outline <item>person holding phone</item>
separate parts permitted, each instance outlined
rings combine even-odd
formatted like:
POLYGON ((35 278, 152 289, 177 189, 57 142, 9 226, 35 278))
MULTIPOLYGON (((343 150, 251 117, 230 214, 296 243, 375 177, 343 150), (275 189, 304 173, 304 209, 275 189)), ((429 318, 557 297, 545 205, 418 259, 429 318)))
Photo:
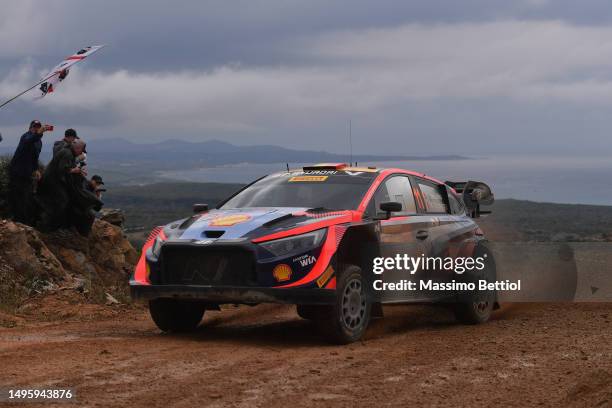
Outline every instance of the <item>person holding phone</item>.
POLYGON ((33 225, 35 216, 34 189, 41 177, 39 169, 39 158, 42 148, 42 139, 44 132, 53 130, 53 126, 44 124, 37 120, 33 120, 30 124, 28 131, 22 135, 9 166, 9 203, 14 220, 29 225, 33 225))

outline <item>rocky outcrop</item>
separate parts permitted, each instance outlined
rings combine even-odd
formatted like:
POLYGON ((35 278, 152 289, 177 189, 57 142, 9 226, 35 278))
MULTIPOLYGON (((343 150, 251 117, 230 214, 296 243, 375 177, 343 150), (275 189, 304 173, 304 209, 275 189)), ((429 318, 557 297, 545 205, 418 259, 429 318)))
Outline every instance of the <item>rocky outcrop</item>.
POLYGON ((105 209, 100 210, 100 219, 109 223, 123 228, 125 224, 125 215, 123 211, 119 209, 105 209))
POLYGON ((96 220, 90 236, 85 238, 76 233, 64 230, 49 234, 43 234, 30 227, 7 220, 0 220, 0 308, 7 312, 18 310, 29 300, 65 291, 80 293, 76 300, 91 303, 105 303, 109 297, 120 302, 128 300, 127 282, 139 255, 125 237, 121 228, 101 220, 96 220))

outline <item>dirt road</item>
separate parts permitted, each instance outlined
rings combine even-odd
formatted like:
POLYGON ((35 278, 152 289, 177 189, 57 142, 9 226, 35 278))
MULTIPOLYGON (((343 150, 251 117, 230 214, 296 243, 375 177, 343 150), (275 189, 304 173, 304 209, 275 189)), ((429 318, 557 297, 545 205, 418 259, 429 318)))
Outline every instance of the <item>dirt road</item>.
POLYGON ((0 387, 66 386, 76 388, 80 405, 93 406, 165 407, 224 406, 248 407, 379 406, 612 406, 612 304, 522 305, 505 306, 486 326, 458 326, 444 309, 420 307, 390 307, 385 309, 386 318, 373 322, 364 342, 346 346, 330 346, 321 341, 311 324, 298 318, 291 307, 269 305, 208 313, 200 329, 191 335, 162 335, 155 327, 144 310, 120 311, 111 319, 65 323, 30 323, 21 327, 0 329, 0 387))

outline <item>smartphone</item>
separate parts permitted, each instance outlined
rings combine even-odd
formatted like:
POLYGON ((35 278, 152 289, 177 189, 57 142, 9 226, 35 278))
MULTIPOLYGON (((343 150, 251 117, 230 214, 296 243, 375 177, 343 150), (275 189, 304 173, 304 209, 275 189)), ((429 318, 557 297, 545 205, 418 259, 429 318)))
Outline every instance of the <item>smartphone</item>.
POLYGON ((53 131, 54 129, 54 125, 50 125, 46 124, 45 127, 46 131, 53 131))

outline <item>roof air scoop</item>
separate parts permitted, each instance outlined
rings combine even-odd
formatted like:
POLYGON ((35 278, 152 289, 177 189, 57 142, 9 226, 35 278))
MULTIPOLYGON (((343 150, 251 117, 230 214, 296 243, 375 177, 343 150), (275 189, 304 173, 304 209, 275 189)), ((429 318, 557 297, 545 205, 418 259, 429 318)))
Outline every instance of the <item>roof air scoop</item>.
POLYGON ((303 167, 303 170, 306 171, 329 170, 341 170, 346 168, 350 166, 346 163, 321 163, 310 166, 307 166, 303 167))

